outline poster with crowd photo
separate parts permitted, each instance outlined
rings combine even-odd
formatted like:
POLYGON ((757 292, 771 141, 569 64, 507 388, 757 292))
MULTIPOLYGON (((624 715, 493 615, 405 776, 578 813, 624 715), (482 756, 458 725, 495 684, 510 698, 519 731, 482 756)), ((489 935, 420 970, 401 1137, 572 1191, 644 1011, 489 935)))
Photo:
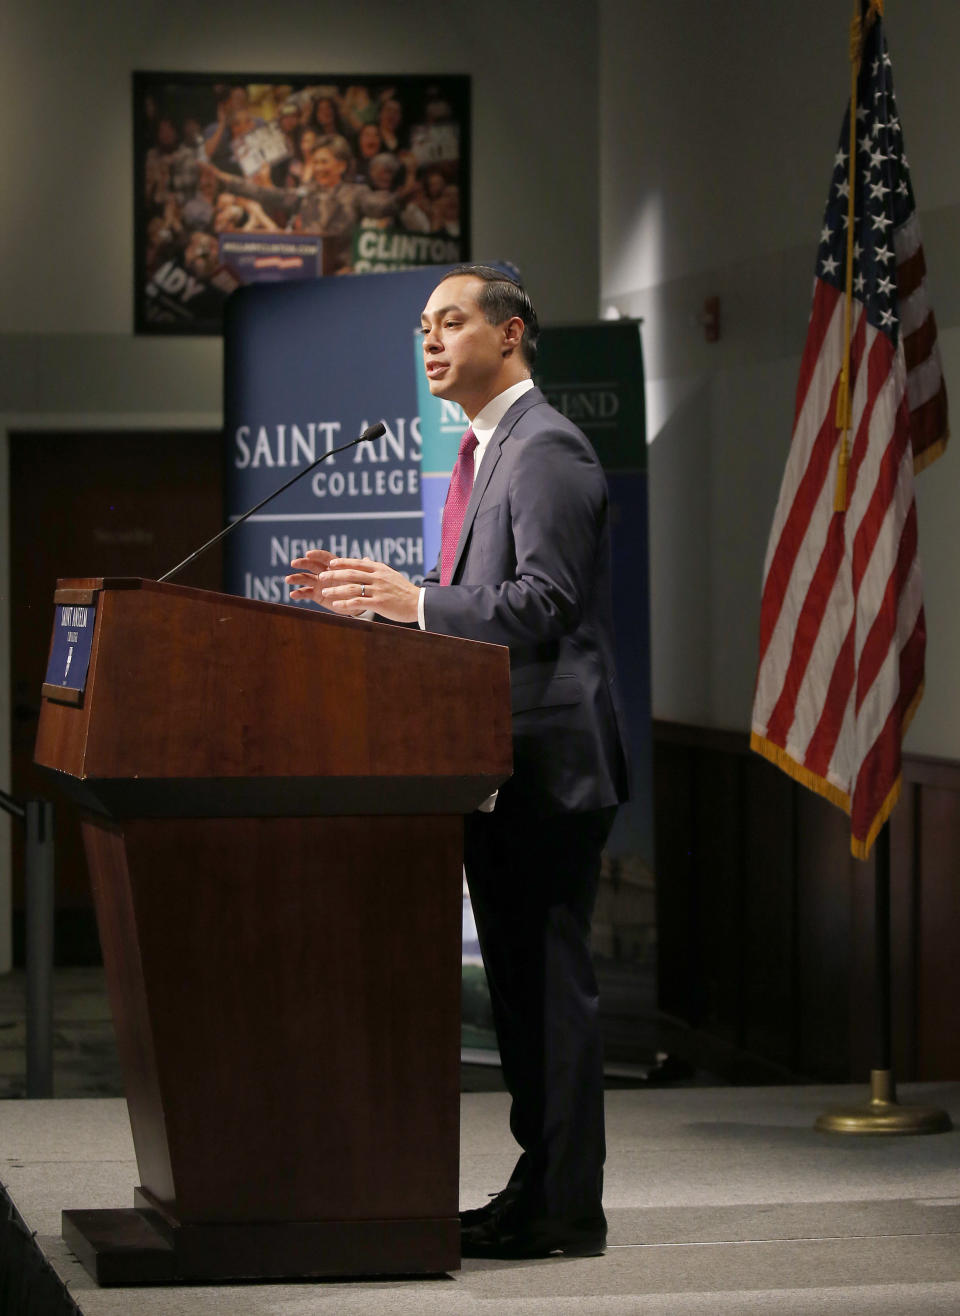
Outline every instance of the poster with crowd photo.
POLYGON ((171 74, 138 72, 133 75, 135 212, 135 331, 153 334, 220 334, 224 301, 240 285, 305 279, 325 275, 392 271, 469 260, 469 78, 465 76, 171 74))

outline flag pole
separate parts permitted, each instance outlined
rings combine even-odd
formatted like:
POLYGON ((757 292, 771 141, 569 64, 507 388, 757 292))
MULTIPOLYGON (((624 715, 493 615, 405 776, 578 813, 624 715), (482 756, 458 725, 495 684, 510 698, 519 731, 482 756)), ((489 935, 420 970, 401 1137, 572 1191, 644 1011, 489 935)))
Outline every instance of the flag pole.
POLYGON ((892 1064, 891 991, 890 852, 889 822, 885 822, 878 835, 874 851, 875 875, 875 1067, 870 1074, 870 1099, 865 1103, 830 1108, 816 1119, 814 1127, 820 1131, 838 1133, 903 1135, 908 1134, 931 1134, 951 1131, 952 1125, 948 1112, 933 1107, 900 1105, 897 1100, 892 1064))
POLYGON ((861 18, 861 0, 854 0, 854 15, 851 22, 850 39, 851 88, 849 106, 849 154, 846 257, 845 262, 844 319, 844 349, 838 384, 835 418, 839 439, 834 507, 837 512, 845 512, 847 505, 847 473, 849 461, 849 435, 852 413, 850 391, 850 360, 853 290, 853 272, 855 228, 857 92, 863 45, 863 24, 861 18))

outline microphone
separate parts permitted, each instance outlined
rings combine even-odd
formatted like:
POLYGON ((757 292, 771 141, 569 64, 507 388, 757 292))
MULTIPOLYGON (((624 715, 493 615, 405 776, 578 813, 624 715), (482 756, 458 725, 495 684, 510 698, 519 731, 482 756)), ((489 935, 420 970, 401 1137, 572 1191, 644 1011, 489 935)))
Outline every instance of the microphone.
POLYGON ((387 432, 384 422, 378 422, 368 428, 357 438, 339 447, 324 453, 312 463, 243 514, 229 524, 189 556, 158 579, 158 583, 167 581, 205 552, 209 548, 222 539, 244 521, 267 504, 326 459, 358 445, 362 442, 375 440, 387 432))

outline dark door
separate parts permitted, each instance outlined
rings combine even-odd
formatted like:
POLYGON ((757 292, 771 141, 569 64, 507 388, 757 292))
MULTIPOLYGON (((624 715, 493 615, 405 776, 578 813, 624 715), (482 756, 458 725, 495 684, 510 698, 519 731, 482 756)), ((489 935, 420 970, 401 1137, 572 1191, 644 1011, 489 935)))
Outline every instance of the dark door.
MULTIPOLYGON (((12 759, 12 788, 15 795, 54 797, 57 807, 56 864, 58 963, 85 963, 99 956, 77 811, 53 794, 49 781, 33 768, 33 750, 53 616, 53 593, 58 576, 137 576, 152 578, 164 574, 223 525, 222 439, 219 432, 115 432, 111 433, 23 433, 10 435, 10 556, 12 759)), ((178 582, 208 589, 221 589, 222 561, 218 544, 177 578, 178 582)), ((14 942, 16 960, 22 963, 22 844, 19 826, 13 828, 14 942)))

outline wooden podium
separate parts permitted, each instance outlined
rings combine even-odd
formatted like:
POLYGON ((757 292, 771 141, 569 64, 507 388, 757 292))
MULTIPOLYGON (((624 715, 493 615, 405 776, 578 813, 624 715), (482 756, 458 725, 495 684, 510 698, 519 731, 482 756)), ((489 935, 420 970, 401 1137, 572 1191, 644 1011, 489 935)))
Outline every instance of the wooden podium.
POLYGON ((458 1154, 462 814, 475 807, 511 773, 508 655, 498 647, 138 579, 77 579, 57 582, 57 625, 69 625, 72 607, 94 608, 89 665, 81 690, 45 684, 35 758, 86 811, 83 829, 140 1178, 132 1209, 64 1211, 62 1236, 100 1285, 438 1272, 459 1267, 458 1154))

